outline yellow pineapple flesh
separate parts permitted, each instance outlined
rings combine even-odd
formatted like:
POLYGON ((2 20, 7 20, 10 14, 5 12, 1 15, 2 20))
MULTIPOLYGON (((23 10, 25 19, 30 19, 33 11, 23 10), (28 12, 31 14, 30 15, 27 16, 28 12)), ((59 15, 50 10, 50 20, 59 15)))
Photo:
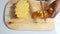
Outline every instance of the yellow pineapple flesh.
POLYGON ((15 14, 16 14, 18 18, 22 18, 26 17, 29 10, 29 5, 27 1, 28 0, 20 0, 14 5, 16 6, 15 10, 15 14))

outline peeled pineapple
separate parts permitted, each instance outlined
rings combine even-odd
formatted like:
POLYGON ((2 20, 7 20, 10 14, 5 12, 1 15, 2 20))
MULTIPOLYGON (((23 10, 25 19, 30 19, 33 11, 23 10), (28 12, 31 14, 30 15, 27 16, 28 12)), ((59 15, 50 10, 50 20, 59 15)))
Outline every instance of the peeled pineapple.
POLYGON ((18 18, 23 18, 27 16, 29 9, 29 5, 27 1, 28 0, 20 0, 14 5, 16 6, 15 10, 15 14, 16 14, 18 18))

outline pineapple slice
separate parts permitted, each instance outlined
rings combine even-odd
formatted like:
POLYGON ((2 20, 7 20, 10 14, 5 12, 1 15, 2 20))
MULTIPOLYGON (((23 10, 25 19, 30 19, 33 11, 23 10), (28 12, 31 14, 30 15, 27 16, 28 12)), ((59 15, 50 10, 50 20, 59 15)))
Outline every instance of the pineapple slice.
POLYGON ((16 14, 18 18, 23 18, 27 16, 29 9, 29 5, 27 1, 28 0, 20 0, 14 5, 16 6, 15 10, 15 14, 16 14))

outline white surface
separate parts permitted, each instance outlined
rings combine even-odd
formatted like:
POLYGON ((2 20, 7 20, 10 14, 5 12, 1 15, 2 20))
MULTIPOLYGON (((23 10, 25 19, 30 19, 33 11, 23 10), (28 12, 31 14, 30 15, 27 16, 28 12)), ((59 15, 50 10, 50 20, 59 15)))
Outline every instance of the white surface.
POLYGON ((55 21, 55 27, 57 34, 60 34, 60 13, 56 16, 55 21))
POLYGON ((3 18, 4 7, 6 3, 8 0, 0 0, 0 34, 57 34, 55 33, 60 34, 60 13, 56 16, 55 21, 55 29, 52 31, 18 31, 12 30, 7 28, 4 23, 3 18))

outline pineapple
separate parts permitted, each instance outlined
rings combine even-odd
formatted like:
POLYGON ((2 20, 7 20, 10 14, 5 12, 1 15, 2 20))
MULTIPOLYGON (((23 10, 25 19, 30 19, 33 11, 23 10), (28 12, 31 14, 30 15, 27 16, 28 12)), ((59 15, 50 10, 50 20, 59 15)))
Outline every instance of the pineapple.
POLYGON ((14 5, 16 6, 15 10, 15 14, 16 14, 18 18, 23 18, 27 17, 28 12, 29 10, 29 5, 27 1, 28 0, 20 0, 14 5))

